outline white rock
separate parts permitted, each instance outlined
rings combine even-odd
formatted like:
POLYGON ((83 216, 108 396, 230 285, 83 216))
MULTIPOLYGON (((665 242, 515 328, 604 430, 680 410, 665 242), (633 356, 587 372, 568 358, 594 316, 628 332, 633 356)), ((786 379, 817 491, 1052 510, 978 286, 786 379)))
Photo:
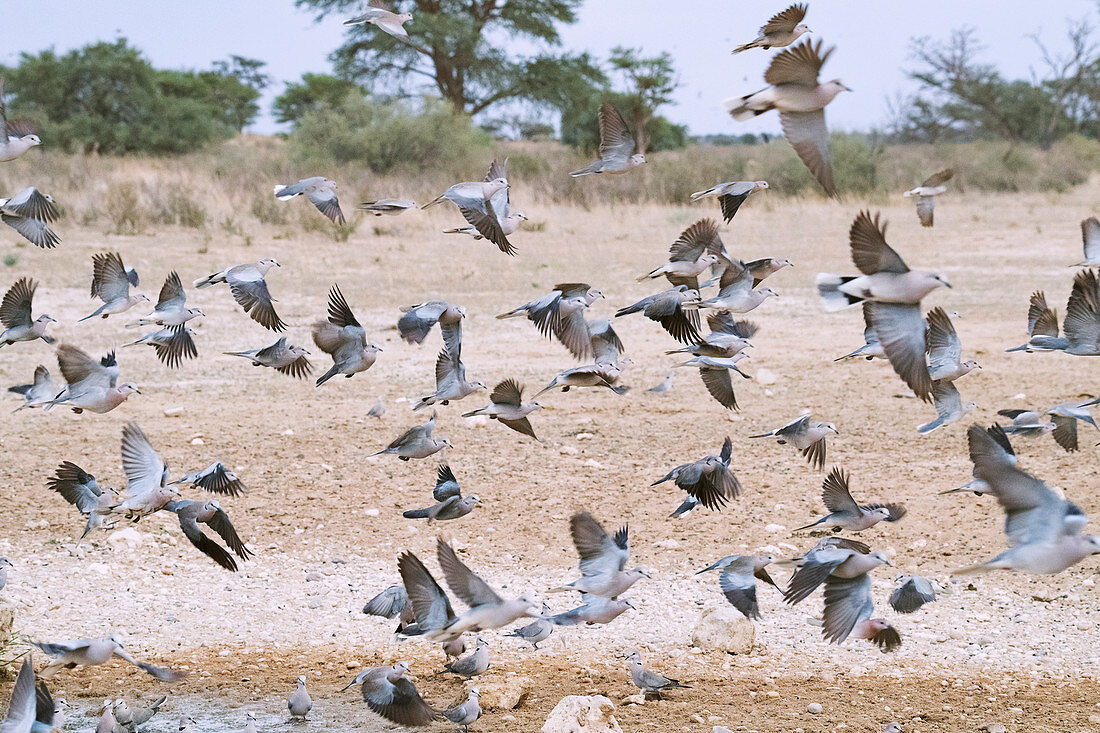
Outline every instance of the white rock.
POLYGON ((134 546, 139 546, 145 541, 146 537, 131 526, 114 532, 107 538, 108 543, 115 545, 123 543, 134 546))
POLYGON ((574 446, 564 445, 559 448, 559 453, 562 455, 575 455, 579 453, 578 449, 574 446))
POLYGON ((466 425, 473 428, 483 428, 487 427, 490 421, 488 417, 483 415, 477 415, 465 419, 466 425))
POLYGON ((171 418, 180 416, 185 412, 183 407, 176 406, 165 408, 163 411, 164 416, 171 418))
POLYGON ((755 378, 758 383, 764 385, 768 385, 775 384, 779 378, 777 374, 765 368, 761 368, 757 370, 755 378))
POLYGON ((588 459, 583 465, 587 467, 598 468, 603 468, 602 464, 601 464, 593 459, 588 459))
POLYGON ((714 726, 711 733, 734 733, 731 730, 723 726, 714 726))
POLYGON ((771 533, 785 532, 788 530, 785 526, 773 523, 765 525, 765 531, 771 533))
POLYGON ((480 694, 479 704, 486 710, 510 710, 519 708, 534 688, 534 683, 531 678, 520 676, 511 676, 504 679, 487 682, 481 681, 477 684, 480 694))
POLYGON ((723 651, 736 654, 746 654, 752 652, 755 636, 754 624, 730 606, 720 606, 704 610, 698 622, 692 630, 692 645, 707 651, 723 651))
POLYGON ((376 508, 369 508, 364 510, 364 514, 369 517, 376 517, 380 516, 380 511, 376 508))
POLYGON ((200 446, 204 445, 204 441, 202 437, 197 437, 190 440, 190 445, 195 446, 200 446))
POLYGON ((816 715, 823 713, 823 707, 820 703, 812 702, 807 707, 807 712, 811 714, 816 715))
POLYGON ((1006 733, 1006 725, 999 723, 989 723, 983 729, 989 733, 1006 733))
POLYGON ((591 440, 595 436, 591 433, 587 432, 582 432, 575 435, 575 439, 579 441, 591 440))
POLYGON ((613 714, 615 707, 611 700, 601 695, 594 696, 568 696, 559 701, 550 713, 541 729, 541 733, 623 733, 613 714))

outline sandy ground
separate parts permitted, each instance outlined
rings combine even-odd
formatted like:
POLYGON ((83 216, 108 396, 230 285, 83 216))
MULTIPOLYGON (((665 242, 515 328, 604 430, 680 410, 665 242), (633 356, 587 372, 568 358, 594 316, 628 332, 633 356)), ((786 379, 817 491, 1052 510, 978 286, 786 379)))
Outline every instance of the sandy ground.
MULTIPOLYGON (((92 253, 110 248, 138 269, 153 300, 167 271, 178 268, 185 282, 232 264, 274 255, 284 265, 268 278, 293 343, 309 344, 308 324, 324 313, 326 289, 337 280, 369 334, 386 349, 372 371, 318 388, 219 354, 275 340, 236 309, 225 287, 188 294, 209 316, 197 325, 201 359, 169 372, 144 347, 120 351, 123 378, 138 382, 143 394, 107 416, 25 411, 0 420, 0 552, 16 563, 3 597, 16 607, 18 630, 41 641, 122 633, 134 654, 193 672, 173 689, 164 730, 180 711, 194 714, 200 731, 242 727, 244 709, 255 710, 270 730, 283 727, 284 699, 298 673, 310 676, 316 729, 387 729, 344 685, 357 666, 409 658, 426 698, 442 706, 462 698, 462 684, 441 672, 441 653, 419 642, 391 643, 391 622, 361 615, 363 602, 397 579, 395 555, 413 549, 433 568, 436 533, 452 538, 474 569, 505 594, 533 592, 564 611, 566 598, 544 592, 576 573, 567 524, 570 513, 585 508, 610 526, 630 523, 633 557, 654 575, 629 593, 637 607, 606 628, 562 629, 536 653, 491 632, 494 663, 482 686, 515 674, 535 679, 534 691, 517 711, 489 711, 475 729, 535 731, 562 695, 601 692, 619 703, 633 692, 621 653, 638 646, 652 667, 693 685, 658 702, 618 707, 623 730, 709 731, 717 723, 735 730, 877 730, 894 719, 913 731, 970 731, 1000 723, 1012 731, 1100 730, 1095 561, 1053 577, 989 575, 961 585, 913 616, 899 617, 886 604, 895 571, 886 567, 874 577, 878 612, 894 621, 906 640, 900 652, 886 656, 861 641, 830 647, 805 620, 820 610, 819 596, 792 610, 765 588, 755 651, 748 656, 690 652, 691 629, 704 607, 723 603, 714 577, 691 575, 723 554, 766 548, 787 556, 814 543, 789 531, 818 515, 821 474, 783 445, 746 439, 810 410, 839 426, 828 460, 851 470, 856 498, 907 502, 905 521, 864 533, 863 540, 889 553, 898 569, 948 581, 951 569, 990 557, 1002 549, 1001 513, 990 498, 937 494, 969 479, 964 422, 921 438, 914 429, 932 415, 882 363, 833 363, 862 340, 859 309, 824 315, 813 290, 814 272, 850 272, 846 231, 859 206, 765 196, 748 203, 722 237, 736 256, 787 256, 797 264, 768 281, 780 294, 750 316, 762 326, 746 371, 771 373, 774 383, 739 382, 740 413, 727 412, 709 398, 694 371, 680 370, 667 397, 646 394, 675 361, 662 353, 675 345, 658 326, 635 315, 615 323, 634 365, 623 380, 634 388, 624 396, 590 390, 543 396, 549 409, 532 417, 541 445, 498 426, 470 426, 458 414, 485 403, 484 394, 440 409, 438 431, 456 446, 447 457, 465 489, 485 502, 472 516, 437 528, 401 518, 400 509, 427 505, 436 462, 366 457, 419 419, 404 400, 430 393, 438 332, 419 348, 401 342, 393 329, 399 306, 439 297, 466 305, 463 357, 471 376, 491 384, 511 375, 537 390, 573 361, 560 345, 543 340, 527 322, 492 318, 564 281, 588 281, 608 294, 590 313, 604 318, 656 289, 633 278, 657 265, 679 231, 717 207, 613 207, 587 211, 527 205, 534 229, 514 236, 520 257, 509 259, 487 244, 437 233, 461 220, 452 209, 365 221, 348 243, 271 228, 243 237, 176 229, 115 238, 62 221, 63 246, 52 253, 17 247, 6 233, 0 251, 20 258, 0 274, 0 288, 27 273, 42 281, 36 305, 61 321, 53 335, 98 354, 133 337, 122 319, 75 324, 95 306, 86 298, 92 253), (177 475, 220 459, 235 467, 253 491, 221 502, 257 556, 232 575, 189 546, 169 515, 140 523, 141 544, 112 543, 102 534, 75 548, 83 523, 75 511, 43 487, 58 462, 71 459, 109 483, 122 483, 117 440, 127 420, 138 421, 177 475), (649 487, 672 467, 716 451, 727 434, 734 440, 734 467, 746 491, 724 511, 666 519, 682 497, 674 486, 649 487), (380 394, 390 409, 380 423, 364 416, 380 394), (809 701, 824 705, 820 716, 806 713, 809 701)), ((966 348, 985 368, 958 383, 985 424, 1003 407, 1044 407, 1100 388, 1100 363, 1058 354, 1005 354, 1024 339, 1027 295, 1042 287, 1062 313, 1080 250, 1079 220, 1094 212, 1100 184, 1061 195, 955 195, 940 202, 935 230, 923 230, 901 197, 878 204, 891 223, 888 238, 912 266, 938 270, 955 285, 925 300, 962 314, 957 326, 966 348)), ((1087 432, 1081 453, 1065 454, 1048 438, 1017 442, 1021 465, 1065 491, 1089 513, 1100 511, 1095 442, 1087 432)), ((128 667, 59 673, 52 685, 80 706, 121 692, 150 696, 166 688, 128 667)), ((38 362, 57 369, 49 348, 40 342, 0 352, 0 385, 26 382, 38 362)))

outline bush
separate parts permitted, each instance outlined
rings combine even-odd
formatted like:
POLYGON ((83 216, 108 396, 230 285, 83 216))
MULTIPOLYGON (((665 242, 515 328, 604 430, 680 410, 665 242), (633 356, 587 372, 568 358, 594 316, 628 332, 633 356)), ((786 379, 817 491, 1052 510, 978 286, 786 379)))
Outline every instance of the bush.
POLYGON ((145 212, 141 206, 139 194, 136 186, 131 181, 111 185, 107 192, 105 210, 112 227, 111 233, 123 235, 130 235, 139 233, 142 229, 145 221, 145 212))
POLYGON ((376 173, 431 170, 440 172, 464 168, 487 157, 490 137, 472 126, 469 117, 455 114, 442 102, 425 99, 423 110, 415 110, 407 102, 378 102, 350 93, 337 107, 326 107, 306 113, 290 137, 291 156, 298 162, 322 167, 325 162, 345 163, 354 162, 368 167, 376 173))
POLYGON ((182 186, 173 186, 167 192, 157 191, 153 192, 154 203, 152 221, 159 224, 177 225, 190 228, 201 228, 206 225, 207 215, 205 208, 198 202, 191 198, 182 186))

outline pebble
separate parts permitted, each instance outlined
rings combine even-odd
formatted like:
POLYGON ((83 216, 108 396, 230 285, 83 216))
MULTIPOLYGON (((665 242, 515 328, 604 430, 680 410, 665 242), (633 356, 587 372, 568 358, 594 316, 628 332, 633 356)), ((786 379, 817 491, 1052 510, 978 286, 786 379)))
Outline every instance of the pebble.
POLYGON ((767 385, 775 384, 779 378, 777 374, 765 368, 757 369, 755 380, 760 384, 767 385))
POLYGON ((1006 733, 1006 725, 999 723, 990 723, 985 726, 985 730, 989 733, 1006 733))
POLYGON ((587 467, 598 468, 603 468, 602 464, 601 464, 593 459, 588 459, 583 465, 587 467))
POLYGON ((190 445, 195 446, 203 446, 204 442, 203 438, 196 437, 190 441, 190 445))
POLYGON ((164 416, 169 418, 178 417, 182 415, 184 411, 183 407, 176 406, 165 408, 163 411, 164 416))
POLYGON ((310 609, 319 609, 322 605, 323 602, 321 598, 311 598, 307 604, 310 609))
POLYGON ((321 580, 323 576, 320 572, 313 571, 306 574, 305 579, 306 582, 313 582, 321 580))
POLYGON ((591 440, 595 436, 591 433, 587 432, 582 432, 575 435, 575 439, 579 441, 591 440))
POLYGON ((380 511, 375 508, 369 508, 364 510, 364 514, 369 517, 376 517, 380 516, 380 511))
POLYGON ((773 523, 765 525, 765 531, 770 533, 785 532, 788 530, 785 526, 773 523))
POLYGON ((820 703, 812 702, 807 706, 807 710, 810 714, 817 715, 823 713, 823 707, 820 703))
POLYGON ((565 445, 560 447, 559 452, 562 455, 575 455, 579 453, 578 449, 574 446, 565 445))
POLYGON ((350 670, 359 668, 361 665, 361 661, 357 659, 353 659, 345 662, 345 667, 350 670))

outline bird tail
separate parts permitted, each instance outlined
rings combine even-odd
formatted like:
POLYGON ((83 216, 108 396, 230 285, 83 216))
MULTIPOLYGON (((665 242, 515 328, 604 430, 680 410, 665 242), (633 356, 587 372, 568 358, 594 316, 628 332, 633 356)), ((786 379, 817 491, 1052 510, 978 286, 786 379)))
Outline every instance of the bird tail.
POLYGON ((335 363, 327 372, 316 380, 316 386, 319 387, 335 376, 340 373, 338 367, 335 363))
POLYGON ((570 177, 580 177, 599 173, 602 165, 602 160, 598 160, 591 163, 584 168, 569 172, 570 177))
POLYGON ((21 395, 25 395, 27 391, 31 389, 34 386, 29 384, 27 385, 21 385, 13 386, 8 388, 8 392, 9 392, 21 395))
POLYGON ((552 588, 547 591, 549 593, 567 593, 577 591, 577 589, 569 586, 557 586, 559 587, 552 588))
POLYGON ((1020 346, 1011 348, 1005 350, 1007 353, 1021 351, 1029 351, 1029 344, 1025 344, 1020 346))
POLYGON ((660 277, 660 273, 661 267, 658 267, 646 274, 637 277, 635 282, 642 282, 648 279, 654 279, 660 277))
POLYGON ((644 306, 640 304, 636 304, 634 305, 622 308, 616 311, 615 317, 620 317, 642 311, 644 306))
POLYGON ((422 211, 423 210, 440 203, 446 199, 445 194, 442 194, 433 200, 421 206, 422 211))
POLYGON ((815 280, 819 295, 827 312, 833 312, 838 311, 864 300, 863 298, 845 293, 840 290, 841 286, 855 278, 851 276, 841 276, 825 273, 819 273, 815 280))
POLYGON ((796 532, 805 530, 819 525, 826 521, 827 517, 823 517, 815 522, 795 529, 791 532, 796 532))
POLYGON ((198 288, 202 288, 221 282, 220 278, 220 273, 215 273, 193 281, 193 287, 198 288))
POLYGON ((727 99, 722 105, 735 121, 745 121, 769 111, 774 108, 774 104, 769 103, 763 104, 759 107, 752 107, 752 98, 760 92, 756 92, 740 97, 727 99))
POLYGON ((281 201, 285 201, 291 199, 297 194, 288 195, 283 193, 289 186, 279 184, 281 185, 275 185, 273 188, 274 195, 281 201))
POLYGON ((412 411, 419 411, 435 403, 434 395, 433 395, 419 399, 412 407, 412 411))
POLYGON ((466 418, 483 414, 485 408, 480 408, 464 413, 462 413, 461 417, 466 418))
POLYGON ((995 560, 988 562, 962 568, 952 571, 952 575, 970 575, 986 573, 1000 568, 994 564, 995 560))
POLYGON ((701 574, 705 572, 719 568, 721 566, 722 560, 720 560, 707 567, 695 573, 697 575, 701 574))
POLYGON ((921 425, 917 427, 917 432, 923 435, 927 434, 940 427, 944 424, 943 418, 938 416, 935 420, 921 425))
POLYGON ((758 40, 755 40, 750 42, 740 45, 731 51, 732 54, 738 54, 754 48, 760 47, 760 44, 758 40))
POLYGON ((610 386, 611 391, 618 395, 624 395, 629 391, 630 387, 626 385, 619 385, 615 386, 610 386))
POLYGON ((407 510, 403 512, 402 516, 405 518, 416 519, 429 517, 429 509, 426 508, 422 509, 407 510))
POLYGON ((41 338, 47 345, 52 345, 56 343, 56 339, 50 336, 43 335, 41 338))
POLYGON ((841 356, 834 359, 834 362, 836 362, 855 357, 861 354, 861 352, 866 348, 866 344, 849 353, 841 356))
POLYGON ((77 322, 83 322, 90 319, 94 318, 100 314, 100 310, 98 308, 95 312, 79 319, 77 322))
POLYGON ((751 439, 763 438, 774 437, 775 433, 774 430, 766 433, 757 435, 747 436, 751 439))
POLYGON ((714 190, 714 187, 706 190, 692 193, 690 196, 690 201, 696 201, 703 197, 711 194, 714 190))
POLYGON ((527 315, 525 309, 521 307, 505 313, 500 314, 495 317, 498 319, 505 319, 523 316, 527 315))
POLYGON ((551 382, 551 383, 534 395, 535 398, 553 389, 557 386, 557 381, 555 380, 551 382))

